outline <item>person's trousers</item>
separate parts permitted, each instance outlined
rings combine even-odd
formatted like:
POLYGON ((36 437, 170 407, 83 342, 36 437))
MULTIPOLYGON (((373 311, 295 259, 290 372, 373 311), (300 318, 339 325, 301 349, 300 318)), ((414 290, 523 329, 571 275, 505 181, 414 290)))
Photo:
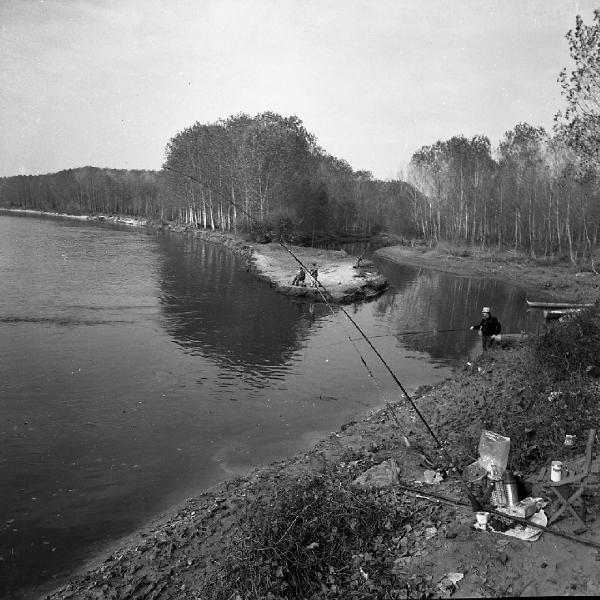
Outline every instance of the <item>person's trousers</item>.
POLYGON ((483 336, 481 337, 482 341, 482 345, 483 351, 487 351, 487 349, 492 347, 494 341, 492 336, 483 336))

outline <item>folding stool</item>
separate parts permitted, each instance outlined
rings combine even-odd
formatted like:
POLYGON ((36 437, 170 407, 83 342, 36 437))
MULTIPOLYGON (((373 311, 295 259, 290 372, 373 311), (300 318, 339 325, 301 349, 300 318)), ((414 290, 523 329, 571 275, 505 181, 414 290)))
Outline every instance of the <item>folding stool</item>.
POLYGON ((570 475, 558 482, 550 482, 550 487, 559 501, 559 508, 551 517, 548 522, 549 525, 556 521, 566 510, 569 510, 586 531, 590 529, 585 522, 575 510, 573 506, 574 502, 581 497, 585 490, 587 484, 592 462, 592 452, 596 434, 596 429, 589 429, 585 455, 581 470, 570 475), (576 490, 567 497, 571 490, 571 486, 578 486, 576 490))

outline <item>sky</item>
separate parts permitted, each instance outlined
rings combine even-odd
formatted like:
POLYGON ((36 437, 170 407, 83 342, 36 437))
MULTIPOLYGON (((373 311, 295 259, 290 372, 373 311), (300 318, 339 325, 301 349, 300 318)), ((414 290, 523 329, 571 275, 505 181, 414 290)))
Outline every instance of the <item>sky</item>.
POLYGON ((590 25, 598 0, 39 0, 0 0, 0 176, 46 173, 88 165, 124 169, 160 169, 167 144, 174 135, 197 122, 208 123, 243 112, 252 115, 267 111, 299 117, 325 151, 348 162, 356 170, 369 170, 380 180, 401 177, 413 153, 423 146, 458 135, 487 135, 494 145, 520 121, 551 130, 555 113, 564 106, 557 78, 562 68, 571 66, 565 33, 574 26, 577 13, 590 25))

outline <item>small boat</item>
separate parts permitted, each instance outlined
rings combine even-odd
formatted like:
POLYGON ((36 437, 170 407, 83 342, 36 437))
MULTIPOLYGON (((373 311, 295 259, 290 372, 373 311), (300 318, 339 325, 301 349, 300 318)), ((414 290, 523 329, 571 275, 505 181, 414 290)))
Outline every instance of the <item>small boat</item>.
POLYGON ((522 332, 520 333, 505 333, 499 334, 492 336, 495 342, 502 347, 512 347, 525 342, 529 339, 529 334, 526 332, 522 332))
POLYGON ((568 315, 574 314, 581 311, 583 308, 563 308, 565 309, 544 310, 543 313, 545 319, 549 320, 553 320, 562 318, 568 315))
POLYGON ((574 303, 554 301, 532 301, 526 300, 527 304, 529 308, 557 309, 569 309, 571 308, 576 309, 587 308, 595 305, 592 303, 574 303))
POLYGON ((508 333, 496 334, 494 337, 495 341, 500 342, 519 342, 528 339, 529 335, 527 332, 522 332, 518 333, 508 333))

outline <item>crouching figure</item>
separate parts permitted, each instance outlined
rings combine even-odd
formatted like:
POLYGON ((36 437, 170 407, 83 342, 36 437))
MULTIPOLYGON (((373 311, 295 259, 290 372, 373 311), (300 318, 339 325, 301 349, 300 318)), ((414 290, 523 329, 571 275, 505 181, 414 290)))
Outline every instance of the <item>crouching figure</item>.
POLYGON ((296 286, 305 286, 305 273, 304 269, 300 268, 298 272, 295 276, 293 280, 291 285, 296 286))

